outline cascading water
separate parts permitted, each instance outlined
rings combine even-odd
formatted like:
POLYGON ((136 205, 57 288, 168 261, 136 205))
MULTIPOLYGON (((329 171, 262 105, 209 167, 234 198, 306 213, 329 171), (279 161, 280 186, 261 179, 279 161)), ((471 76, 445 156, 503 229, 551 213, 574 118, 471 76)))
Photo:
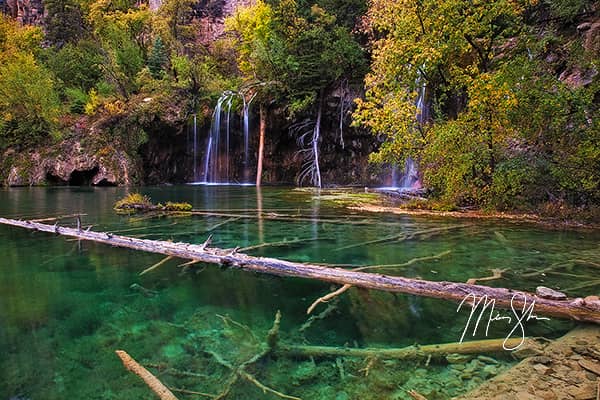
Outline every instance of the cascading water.
POLYGON ((226 127, 226 160, 228 160, 226 164, 226 177, 229 179, 230 166, 229 165, 230 141, 230 119, 232 103, 233 97, 230 97, 227 103, 226 127))
MULTIPOLYGON (((408 157, 405 161, 404 169, 399 180, 398 177, 398 165, 392 165, 391 178, 392 189, 409 191, 421 188, 418 169, 416 164, 412 158, 408 157)), ((415 103, 416 109, 416 113, 415 118, 418 125, 420 126, 428 120, 428 109, 426 101, 426 84, 424 80, 420 69, 415 83, 417 88, 417 98, 415 103)))
POLYGON ((398 185, 399 188, 406 189, 419 189, 420 187, 419 179, 418 174, 418 170, 416 164, 412 158, 408 157, 405 162, 404 170, 403 175, 398 185))
POLYGON ((193 116, 193 128, 192 126, 193 132, 193 175, 194 181, 198 181, 197 162, 197 116, 195 113, 193 116))
MULTIPOLYGON (((219 168, 223 161, 220 158, 220 144, 221 122, 222 105, 229 97, 229 93, 225 92, 218 100, 215 109, 213 113, 208 142, 206 150, 204 170, 204 182, 209 183, 220 183, 219 168)), ((224 163, 230 163, 227 158, 224 163)), ((226 177, 225 182, 228 182, 228 177, 226 177)))
POLYGON ((246 103, 245 97, 242 94, 241 96, 243 100, 243 123, 244 145, 244 181, 247 182, 249 181, 249 114, 250 106, 252 102, 256 95, 255 93, 246 103))
POLYGON ((428 110, 426 102, 426 84, 424 81, 421 71, 419 70, 418 76, 416 80, 417 93, 416 108, 416 119, 418 124, 421 125, 427 120, 428 116, 428 110))
POLYGON ((238 97, 243 101, 242 114, 242 123, 244 153, 243 182, 247 182, 249 177, 249 120, 250 106, 254 96, 247 101, 241 92, 225 91, 218 100, 213 113, 205 153, 203 175, 199 176, 197 169, 197 152, 198 140, 196 131, 194 127, 194 178, 196 182, 208 184, 228 184, 232 181, 231 154, 237 148, 232 137, 232 128, 231 117, 234 98, 238 97), (225 118, 224 124, 222 118, 223 114, 225 118))

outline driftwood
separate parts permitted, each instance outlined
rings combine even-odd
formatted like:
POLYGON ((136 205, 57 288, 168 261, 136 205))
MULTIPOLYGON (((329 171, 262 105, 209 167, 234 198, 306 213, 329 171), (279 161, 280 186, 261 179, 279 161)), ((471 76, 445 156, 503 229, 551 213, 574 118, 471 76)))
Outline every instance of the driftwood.
MULTIPOLYGON (((253 384, 265 393, 270 393, 281 398, 289 400, 303 400, 297 397, 288 395, 278 391, 262 383, 253 375, 247 372, 246 368, 258 362, 274 351, 278 341, 281 316, 280 311, 277 311, 272 328, 267 332, 265 343, 261 346, 259 342, 259 352, 246 361, 236 366, 235 366, 219 354, 213 351, 205 350, 207 354, 211 355, 216 362, 232 372, 232 374, 222 393, 213 397, 217 400, 225 399, 229 394, 234 384, 241 378, 253 384)), ((245 332, 250 334, 254 341, 258 340, 250 328, 227 317, 220 316, 226 324, 232 323, 245 332)))
POLYGON ((428 400, 427 398, 416 391, 414 390, 409 390, 407 393, 415 400, 428 400))
POLYGON ((302 324, 298 330, 302 333, 309 329, 313 324, 316 320, 322 320, 326 318, 335 311, 337 310, 337 303, 335 300, 339 300, 335 297, 333 303, 329 303, 327 307, 319 314, 310 316, 305 323, 302 324))
MULTIPOLYGON (((149 214, 130 219, 137 222, 158 217, 169 216, 199 216, 216 217, 236 219, 251 219, 298 222, 323 223, 357 225, 373 225, 375 221, 371 219, 359 218, 351 219, 352 216, 341 218, 329 217, 325 216, 319 218, 302 215, 287 214, 283 214, 271 212, 262 212, 260 211, 256 214, 241 214, 229 212, 190 210, 192 211, 170 211, 150 209, 142 210, 149 214)), ((389 222, 377 222, 380 225, 399 227, 399 223, 389 222)))
POLYGON ((206 243, 199 245, 139 239, 102 232, 96 232, 73 228, 0 218, 0 224, 9 225, 63 235, 110 245, 214 264, 218 264, 249 271, 288 277, 297 277, 320 280, 326 282, 392 292, 397 292, 461 302, 467 297, 486 298, 495 301, 495 307, 521 310, 535 302, 535 313, 552 316, 596 323, 600 323, 600 301, 587 301, 581 298, 561 300, 541 298, 531 293, 509 289, 442 281, 438 282, 354 271, 286 261, 272 258, 254 257, 231 250, 208 248, 206 243))
POLYGON ((567 260, 561 261, 554 263, 547 267, 540 270, 535 271, 523 274, 522 277, 533 277, 542 276, 545 274, 558 274, 555 270, 560 269, 564 269, 572 267, 576 265, 584 265, 590 267, 596 268, 600 268, 600 264, 596 262, 590 260, 580 259, 569 259, 567 260))
POLYGON ((321 240, 326 240, 328 239, 316 238, 296 238, 294 239, 284 240, 276 242, 270 242, 253 245, 245 247, 238 249, 239 252, 245 252, 261 248, 268 247, 280 247, 293 246, 302 243, 311 242, 321 240))
MULTIPOLYGON (((382 359, 426 359, 430 357, 440 358, 452 354, 474 354, 504 352, 504 347, 509 348, 515 347, 521 344, 522 338, 505 339, 491 339, 428 345, 415 345, 402 348, 359 348, 303 345, 279 345, 275 353, 288 356, 311 358, 309 357, 346 357, 369 358, 374 357, 382 359)), ((519 348, 538 348, 539 344, 532 339, 527 338, 519 348)))
POLYGON ((212 398, 216 398, 217 396, 212 394, 201 392, 180 388, 171 388, 172 391, 175 392, 186 394, 196 395, 201 396, 212 398))
POLYGON ((451 253, 451 250, 447 250, 436 255, 430 256, 420 257, 414 258, 406 262, 397 264, 388 264, 374 265, 362 266, 354 268, 353 271, 363 271, 369 269, 369 270, 374 269, 382 269, 397 268, 406 267, 414 264, 419 262, 426 261, 436 260, 441 258, 451 253))
POLYGON ((389 236, 382 238, 345 246, 335 249, 335 251, 347 250, 353 248, 362 247, 368 245, 387 243, 393 241, 400 242, 410 240, 417 238, 429 237, 447 232, 448 231, 470 227, 473 225, 465 224, 460 225, 453 225, 426 229, 417 231, 410 233, 405 232, 389 236))
POLYGON ((112 233, 122 233, 136 231, 152 229, 157 229, 155 228, 161 227, 172 226, 177 225, 177 222, 171 222, 171 223, 156 225, 148 225, 130 228, 121 229, 112 231, 112 233))
POLYGON ((76 213, 74 214, 62 215, 60 216, 37 219, 31 220, 34 222, 41 222, 39 223, 47 222, 51 222, 63 219, 71 218, 75 217, 79 218, 80 217, 85 216, 88 214, 76 213))
POLYGON ((155 394, 162 400, 178 400, 176 396, 152 374, 145 368, 138 363, 127 353, 121 350, 117 350, 114 352, 118 355, 126 369, 140 377, 155 394))
POLYGON ((143 275, 154 270, 172 259, 173 259, 173 256, 168 256, 166 257, 157 263, 146 269, 139 274, 139 275, 143 275))
POLYGON ((493 269, 491 270, 492 274, 493 275, 479 278, 471 278, 467 280, 467 284, 475 284, 478 282, 484 281, 488 281, 500 279, 503 277, 503 273, 507 271, 504 269, 493 269))
POLYGON ((312 303, 307 310, 306 314, 310 314, 319 303, 325 303, 332 299, 333 298, 343 293, 352 287, 353 286, 349 284, 345 284, 340 288, 330 293, 319 298, 312 303))

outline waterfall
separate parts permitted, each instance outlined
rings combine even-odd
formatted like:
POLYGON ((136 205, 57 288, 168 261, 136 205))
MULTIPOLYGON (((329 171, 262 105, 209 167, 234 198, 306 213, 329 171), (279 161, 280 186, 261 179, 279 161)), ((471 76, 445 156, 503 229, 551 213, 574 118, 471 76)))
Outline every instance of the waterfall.
POLYGON ((420 187, 418 174, 418 170, 416 164, 412 158, 408 157, 405 162, 404 170, 402 178, 400 181, 399 187, 403 189, 416 189, 420 187))
POLYGON ((227 159, 226 168, 226 176, 229 181, 230 171, 229 163, 230 143, 230 121, 231 109, 233 97, 229 97, 227 104, 226 127, 226 161, 227 159))
POLYGON ((197 114, 194 114, 193 117, 193 175, 194 181, 198 181, 197 164, 197 114))
MULTIPOLYGON (((249 173, 249 132, 250 106, 254 95, 247 101, 243 94, 229 90, 222 93, 218 100, 212 115, 211 123, 205 152, 203 178, 202 183, 221 183, 228 184, 237 176, 231 167, 232 160, 230 156, 239 153, 238 140, 232 135, 237 132, 231 122, 232 110, 235 98, 239 97, 243 103, 242 110, 242 123, 244 162, 242 174, 244 183, 248 181, 249 173)), ((194 136, 194 179, 198 182, 199 175, 197 171, 197 134, 195 131, 194 136)))
MULTIPOLYGON (((222 161, 220 157, 220 143, 221 123, 222 103, 228 99, 229 94, 225 91, 218 100, 212 116, 209 138, 207 145, 205 159, 204 182, 219 183, 221 178, 219 172, 222 161)), ((224 161, 228 164, 229 160, 227 159, 224 161)), ((228 177, 226 177, 226 182, 228 181, 228 177)))
MULTIPOLYGON (((407 157, 400 181, 398 183, 398 165, 395 164, 391 166, 391 182, 392 188, 400 190, 412 190, 421 188, 418 169, 417 165, 411 157, 407 157)), ((415 102, 416 110, 415 119, 417 123, 416 129, 418 129, 428 120, 428 106, 426 100, 426 83, 420 68, 415 83, 417 94, 417 98, 415 102)))
POLYGON ((256 95, 256 92, 247 102, 244 96, 240 95, 243 100, 243 124, 244 146, 244 181, 247 182, 249 181, 249 114, 250 106, 252 102, 256 95))
POLYGON ((394 164, 390 167, 392 168, 391 175, 391 187, 395 187, 394 188, 398 187, 398 173, 399 173, 397 164, 394 164))
POLYGON ((416 106, 416 119, 419 126, 426 122, 428 118, 428 105, 426 102, 426 83, 423 78, 422 69, 420 69, 416 80, 417 93, 416 106))

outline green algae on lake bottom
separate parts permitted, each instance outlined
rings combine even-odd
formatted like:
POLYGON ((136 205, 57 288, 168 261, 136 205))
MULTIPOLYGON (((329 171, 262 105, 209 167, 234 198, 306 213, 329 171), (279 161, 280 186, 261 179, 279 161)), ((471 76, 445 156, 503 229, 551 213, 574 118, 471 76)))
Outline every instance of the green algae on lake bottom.
MULTIPOLYGON (((326 318, 316 320, 304 330, 306 307, 331 289, 327 284, 297 279, 285 279, 202 265, 179 268, 176 259, 141 277, 139 272, 160 260, 160 256, 0 227, 0 294, 0 400, 13 398, 44 399, 82 398, 99 399, 143 399, 153 396, 138 378, 124 370, 113 350, 124 349, 171 387, 216 394, 226 388, 232 373, 215 360, 212 351, 236 365, 251 357, 271 326, 276 310, 282 310, 281 342, 336 346, 390 347, 459 341, 468 313, 456 313, 456 304, 439 300, 352 289, 331 303, 317 307, 315 315, 332 306, 326 318)), ((251 254, 301 261, 342 264, 401 264, 408 260, 450 251, 446 256, 396 269, 385 269, 385 273, 436 280, 465 281, 470 278, 489 276, 492 268, 506 269, 503 278, 487 284, 529 290, 541 284, 566 291, 571 295, 597 294, 598 285, 594 286, 595 267, 582 261, 597 261, 599 232, 550 231, 534 226, 485 221, 458 221, 465 227, 411 240, 367 244, 383 237, 458 224, 450 219, 352 213, 314 193, 274 188, 184 186, 137 189, 158 202, 189 201, 195 208, 245 216, 239 219, 209 215, 180 218, 163 217, 139 219, 113 214, 112 205, 126 193, 124 188, 27 188, 0 191, 0 216, 38 218, 84 212, 83 223, 103 231, 127 231, 126 235, 200 243, 212 232, 214 245, 223 248, 299 240, 290 246, 256 247, 251 254), (301 221, 264 219, 260 215, 304 216, 301 221)), ((406 391, 413 389, 433 400, 459 395, 515 363, 504 353, 488 357, 472 357, 459 363, 343 358, 305 359, 269 356, 250 366, 249 371, 263 383, 283 393, 308 399, 410 399, 406 391)), ((573 326, 572 322, 554 320, 527 323, 527 335, 556 337, 573 326)), ((228 399, 277 398, 242 380, 233 384, 228 399)), ((493 325, 489 337, 504 337, 509 332, 506 326, 493 325)), ((198 397, 179 393, 181 399, 198 397)))

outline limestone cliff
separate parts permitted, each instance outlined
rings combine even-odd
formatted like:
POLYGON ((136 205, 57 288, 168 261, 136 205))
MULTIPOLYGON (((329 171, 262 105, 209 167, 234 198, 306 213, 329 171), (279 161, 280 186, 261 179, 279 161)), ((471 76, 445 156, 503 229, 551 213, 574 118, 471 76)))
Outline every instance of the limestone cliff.
POLYGON ((119 185, 128 185, 136 182, 139 169, 127 154, 122 151, 107 150, 91 151, 82 140, 67 140, 62 142, 57 146, 46 151, 38 149, 20 153, 9 151, 3 156, 12 160, 12 165, 5 183, 10 186, 24 186, 49 184, 54 185, 96 185, 100 186, 119 185))
POLYGON ((43 23, 44 15, 44 9, 42 0, 6 0, 4 1, 0 1, 0 8, 4 8, 4 11, 23 24, 41 25, 43 23))
MULTIPOLYGON (((197 36, 200 42, 205 45, 209 45, 224 34, 224 22, 225 18, 233 14, 238 7, 248 6, 254 3, 255 0, 198 0, 194 8, 194 18, 197 22, 196 26, 198 27, 199 31, 197 36)), ((163 0, 145 0, 151 10, 157 11, 163 3, 163 0)))

